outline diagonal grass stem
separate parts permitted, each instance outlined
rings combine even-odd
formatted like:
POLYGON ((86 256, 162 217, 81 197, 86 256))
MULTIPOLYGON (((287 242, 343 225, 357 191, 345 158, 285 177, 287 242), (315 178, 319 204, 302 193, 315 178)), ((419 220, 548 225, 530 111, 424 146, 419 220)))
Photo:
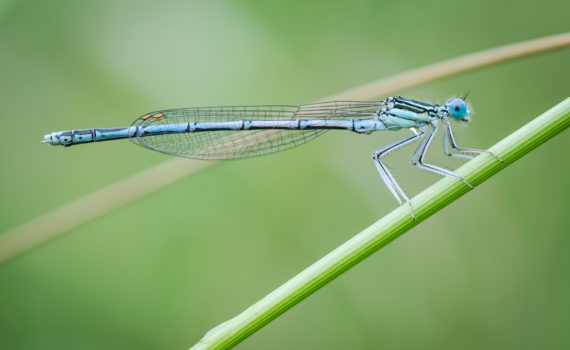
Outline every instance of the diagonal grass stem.
MULTIPOLYGON (((460 180, 447 176, 431 186, 412 199, 417 219, 412 220, 407 204, 402 205, 343 244, 285 283, 237 316, 221 324, 206 334, 192 349, 220 349, 232 347, 239 343, 276 318, 349 269, 455 200, 469 192, 469 188, 460 180)), ((503 159, 502 163, 489 155, 480 155, 459 168, 456 172, 475 186, 480 184, 501 170, 551 138, 565 130, 570 124, 570 97, 555 106, 493 146, 489 150, 503 159)))

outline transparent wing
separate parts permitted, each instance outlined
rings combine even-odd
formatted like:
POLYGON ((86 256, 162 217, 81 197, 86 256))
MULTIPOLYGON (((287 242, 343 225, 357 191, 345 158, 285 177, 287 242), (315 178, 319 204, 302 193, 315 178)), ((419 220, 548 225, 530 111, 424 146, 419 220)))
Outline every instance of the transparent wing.
MULTIPOLYGON (((297 130, 220 130, 135 137, 131 137, 131 141, 141 146, 168 154, 199 159, 232 159, 258 156, 280 151, 291 148, 306 142, 327 131, 326 129, 297 130)), ((296 106, 277 105, 257 106, 242 106, 204 107, 164 110, 140 117, 131 126, 144 126, 194 122, 218 122, 242 120, 283 120, 306 119, 363 119, 372 117, 381 106, 378 102, 339 101, 296 106)))

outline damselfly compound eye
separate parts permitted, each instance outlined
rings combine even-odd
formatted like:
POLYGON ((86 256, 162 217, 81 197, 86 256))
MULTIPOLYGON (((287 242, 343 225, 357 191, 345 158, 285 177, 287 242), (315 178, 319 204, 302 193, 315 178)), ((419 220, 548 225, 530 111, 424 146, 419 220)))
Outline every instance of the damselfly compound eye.
POLYGON ((461 120, 465 121, 469 120, 468 112, 466 104, 462 99, 455 98, 447 102, 446 104, 448 107, 449 115, 453 118, 457 120, 461 120))

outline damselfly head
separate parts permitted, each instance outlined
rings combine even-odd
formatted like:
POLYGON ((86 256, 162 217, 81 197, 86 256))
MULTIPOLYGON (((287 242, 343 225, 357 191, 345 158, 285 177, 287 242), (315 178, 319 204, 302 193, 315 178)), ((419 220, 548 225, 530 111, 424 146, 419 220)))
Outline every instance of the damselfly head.
POLYGON ((448 115, 454 119, 460 121, 470 121, 469 115, 469 111, 466 102, 462 99, 458 98, 454 98, 447 101, 445 105, 448 111, 448 115))

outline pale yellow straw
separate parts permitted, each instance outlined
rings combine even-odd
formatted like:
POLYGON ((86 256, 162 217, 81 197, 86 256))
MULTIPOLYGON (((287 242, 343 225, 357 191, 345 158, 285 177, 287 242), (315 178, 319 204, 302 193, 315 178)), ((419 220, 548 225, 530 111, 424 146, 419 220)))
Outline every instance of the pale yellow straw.
MULTIPOLYGON (((37 218, 31 220, 0 235, 0 263, 25 253, 59 235, 123 205, 198 171, 213 163, 177 158, 163 163, 71 202, 37 218)), ((531 40, 474 53, 447 60, 376 81, 327 98, 322 100, 369 100, 467 71, 510 60, 562 48, 570 45, 570 32, 557 35, 531 40)))

